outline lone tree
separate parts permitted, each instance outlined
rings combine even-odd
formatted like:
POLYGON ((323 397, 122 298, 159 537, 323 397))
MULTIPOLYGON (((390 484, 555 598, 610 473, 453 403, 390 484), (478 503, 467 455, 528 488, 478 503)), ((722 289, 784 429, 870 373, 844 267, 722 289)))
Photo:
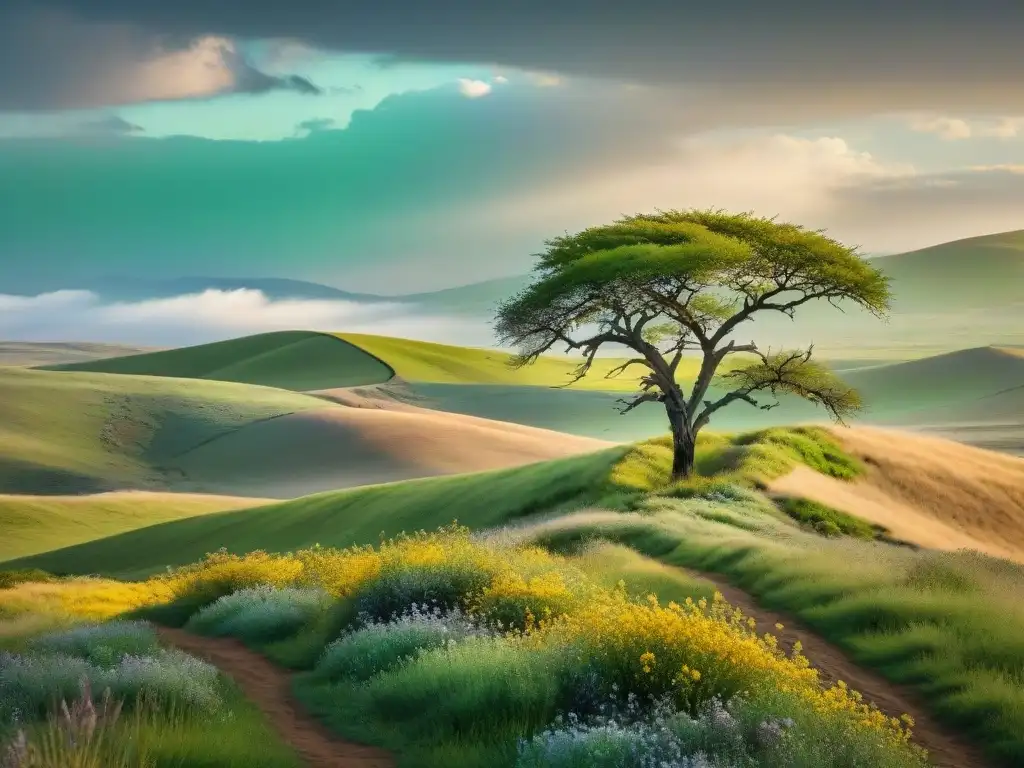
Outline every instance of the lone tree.
POLYGON ((523 368, 560 343, 584 356, 568 386, 586 377, 603 345, 623 345, 636 355, 608 374, 614 376, 635 365, 645 368, 637 395, 620 401, 623 414, 646 402, 663 402, 673 438, 673 479, 685 478, 693 471, 697 435, 717 411, 738 400, 766 410, 778 405, 778 395, 793 394, 822 406, 839 423, 862 407, 859 395, 811 358, 813 347, 774 353, 732 339, 733 333, 759 313, 779 312, 792 317, 800 306, 822 299, 838 307, 846 301, 884 318, 891 296, 886 276, 851 249, 819 232, 765 218, 710 210, 689 210, 625 217, 616 222, 550 240, 534 271, 539 275, 530 286, 498 307, 496 330, 501 341, 520 349, 512 364, 523 368), (688 393, 677 379, 677 369, 688 351, 702 356, 698 374, 688 393), (755 358, 748 364, 722 364, 738 353, 755 358), (707 400, 713 382, 719 396, 707 400))

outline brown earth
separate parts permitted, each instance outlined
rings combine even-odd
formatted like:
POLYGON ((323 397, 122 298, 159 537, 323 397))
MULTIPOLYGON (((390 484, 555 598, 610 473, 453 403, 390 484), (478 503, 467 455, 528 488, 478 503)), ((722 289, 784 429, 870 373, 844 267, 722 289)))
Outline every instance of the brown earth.
POLYGON ((377 748, 357 744, 338 738, 304 711, 292 695, 290 675, 238 641, 230 638, 211 638, 194 635, 179 629, 159 627, 158 632, 162 640, 217 667, 237 684, 247 698, 256 705, 284 741, 312 768, 392 768, 395 764, 391 755, 377 748))
POLYGON ((994 556, 1024 563, 1024 459, 968 446, 944 439, 888 429, 859 427, 832 430, 847 452, 864 462, 866 475, 851 482, 832 479, 802 466, 769 484, 770 491, 813 500, 887 528, 894 538, 924 547, 944 550, 973 549, 994 556))

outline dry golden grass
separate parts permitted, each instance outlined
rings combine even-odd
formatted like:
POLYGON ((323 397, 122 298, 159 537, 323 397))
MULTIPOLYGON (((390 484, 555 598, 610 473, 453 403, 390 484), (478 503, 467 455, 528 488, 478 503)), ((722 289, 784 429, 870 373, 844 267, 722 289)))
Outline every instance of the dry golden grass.
POLYGON ((859 427, 832 432, 847 452, 864 462, 866 473, 854 482, 841 482, 802 467, 772 483, 771 490, 814 500, 888 528, 895 537, 930 549, 972 549, 1024 563, 1024 459, 975 448, 942 439, 893 430, 859 427))

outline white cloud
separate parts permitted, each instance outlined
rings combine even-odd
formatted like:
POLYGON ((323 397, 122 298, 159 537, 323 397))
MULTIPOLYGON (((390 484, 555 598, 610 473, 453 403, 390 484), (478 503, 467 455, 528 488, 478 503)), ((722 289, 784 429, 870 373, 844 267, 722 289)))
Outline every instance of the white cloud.
POLYGON ((504 84, 508 83, 508 78, 502 75, 498 75, 493 78, 493 82, 497 84, 504 84))
POLYGON ((995 118, 967 120, 967 119, 939 116, 919 115, 911 118, 909 125, 913 131, 936 134, 945 140, 953 141, 971 138, 991 138, 1012 139, 1024 134, 1024 117, 1010 116, 995 118))
POLYGON ((462 95, 468 98, 477 98, 485 96, 491 92, 492 88, 491 84, 480 80, 461 78, 459 80, 459 90, 462 95))
POLYGON ((0 339, 20 341, 78 341, 117 342, 142 345, 173 346, 200 343, 277 330, 307 330, 363 332, 434 341, 485 346, 493 343, 492 331, 483 323, 472 325, 464 318, 417 314, 411 306, 391 303, 362 304, 357 302, 313 300, 270 300, 258 290, 219 291, 209 290, 202 293, 130 303, 103 303, 97 295, 86 291, 62 291, 34 296, 13 296, 0 294, 0 339))
POLYGON ((674 154, 662 162, 580 178, 513 200, 500 200, 485 210, 472 212, 470 220, 523 224, 541 222, 558 229, 586 226, 628 212, 665 208, 716 207, 778 215, 811 224, 827 215, 835 206, 834 194, 845 188, 881 179, 912 179, 915 169, 907 164, 885 164, 869 153, 857 151, 839 137, 810 139, 784 135, 772 135, 726 140, 719 138, 698 137, 676 141, 674 154))

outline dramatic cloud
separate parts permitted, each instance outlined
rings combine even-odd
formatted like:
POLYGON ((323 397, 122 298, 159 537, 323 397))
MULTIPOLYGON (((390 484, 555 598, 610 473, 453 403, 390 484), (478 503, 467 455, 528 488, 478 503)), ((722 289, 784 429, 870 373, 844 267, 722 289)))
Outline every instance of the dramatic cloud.
MULTIPOLYGON (((862 0, 856 3, 813 3, 808 0, 780 0, 769 5, 754 0, 696 4, 667 0, 638 0, 628 3, 594 0, 582 13, 579 4, 544 1, 481 4, 475 0, 385 0, 375 3, 261 0, 49 0, 75 21, 79 33, 53 41, 55 14, 42 12, 33 0, 9 0, 1 28, 3 104, 24 103, 26 93, 36 93, 36 103, 53 105, 74 91, 67 86, 84 82, 75 72, 95 72, 97 63, 125 73, 156 51, 189 50, 198 39, 285 39, 294 48, 376 53, 397 58, 488 63, 538 72, 682 86, 709 102, 727 104, 741 101, 780 112, 795 103, 822 115, 893 109, 967 110, 997 114, 1024 107, 1024 57, 1020 56, 1019 30, 1024 27, 1024 5, 1017 0, 946 0, 939 13, 928 0, 862 0), (99 42, 109 44, 100 55, 99 42)), ((137 98, 142 86, 133 81, 107 84, 103 95, 121 100, 137 98)))
POLYGON ((69 14, 50 11, 19 11, 17 3, 12 11, 0 11, 0 110, 42 110, 60 108, 84 108, 152 101, 206 98, 228 93, 264 93, 276 89, 316 95, 321 90, 307 79, 296 75, 271 75, 254 67, 238 49, 233 39, 213 34, 173 38, 121 22, 87 22, 69 14))
POLYGON ((63 291, 29 297, 0 295, 0 339, 22 341, 57 341, 80 340, 163 346, 194 344, 277 330, 329 330, 375 333, 425 340, 484 346, 493 345, 493 337, 485 324, 469 325, 465 319, 415 314, 407 305, 305 300, 268 300, 261 292, 252 290, 224 291, 209 290, 203 293, 134 303, 104 304, 93 293, 82 291, 63 291))
MULTIPOLYGON (((544 238, 634 211, 691 206, 716 206, 780 216, 831 232, 872 252, 905 250, 965 236, 1022 227, 1024 176, 1001 168, 934 174, 879 154, 870 154, 841 135, 795 136, 782 132, 708 131, 708 117, 653 98, 648 89, 616 89, 575 83, 562 88, 498 88, 485 99, 465 99, 455 86, 389 98, 376 109, 356 112, 345 129, 306 131, 306 136, 278 142, 212 141, 190 138, 124 140, 84 147, 65 142, 0 141, 0 248, 9 258, 0 261, 0 283, 11 293, 72 287, 75 275, 195 276, 213 274, 252 277, 281 276, 322 281, 352 290, 399 294, 527 271, 544 238), (47 226, 54 209, 61 211, 60 227, 47 226)), ((964 164, 998 166, 1003 160, 981 158, 964 164)))

